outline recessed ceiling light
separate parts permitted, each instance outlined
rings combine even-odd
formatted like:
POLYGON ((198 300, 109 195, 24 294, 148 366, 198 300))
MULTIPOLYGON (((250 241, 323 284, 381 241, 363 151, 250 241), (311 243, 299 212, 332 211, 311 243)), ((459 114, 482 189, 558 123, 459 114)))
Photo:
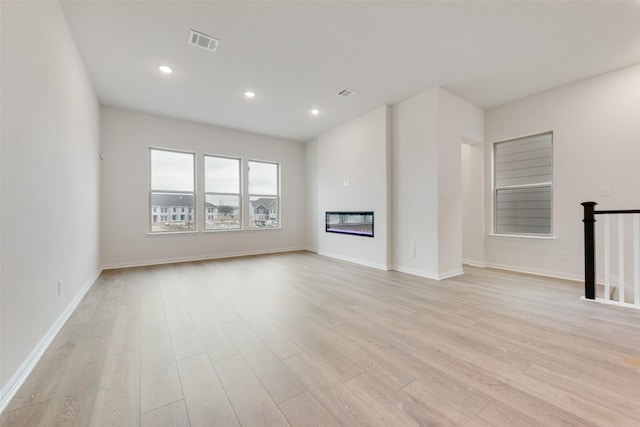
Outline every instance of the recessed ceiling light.
POLYGON ((311 114, 315 116, 319 115, 320 111, 317 109, 312 109, 310 112, 311 114))
POLYGON ((169 74, 173 72, 172 68, 168 67, 170 66, 163 65, 159 65, 161 66, 158 66, 159 71, 160 71, 165 74, 169 74))
POLYGON ((251 91, 247 91, 243 94, 248 98, 253 98, 255 97, 255 93, 251 91))

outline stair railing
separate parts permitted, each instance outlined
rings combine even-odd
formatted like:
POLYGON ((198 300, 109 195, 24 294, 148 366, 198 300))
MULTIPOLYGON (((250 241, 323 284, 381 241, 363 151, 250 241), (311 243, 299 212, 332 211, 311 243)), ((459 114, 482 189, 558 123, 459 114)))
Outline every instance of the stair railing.
POLYGON ((584 209, 584 245, 585 267, 585 299, 596 300, 603 302, 640 308, 640 210, 595 210, 597 202, 581 202, 584 209), (624 215, 633 215, 633 288, 633 303, 626 303, 625 298, 625 226, 624 215), (596 268, 595 231, 596 215, 601 215, 604 220, 604 237, 603 241, 604 247, 604 278, 603 283, 604 287, 603 298, 596 298, 596 268), (610 220, 613 216, 617 216, 618 232, 617 240, 618 276, 617 282, 618 292, 617 301, 611 300, 611 233, 610 220))

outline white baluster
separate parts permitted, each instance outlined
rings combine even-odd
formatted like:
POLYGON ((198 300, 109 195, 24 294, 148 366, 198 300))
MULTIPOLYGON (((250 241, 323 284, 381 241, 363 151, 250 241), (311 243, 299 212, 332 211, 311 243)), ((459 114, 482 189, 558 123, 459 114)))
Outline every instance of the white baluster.
POLYGON ((625 301, 625 291, 624 250, 624 214, 618 214, 618 269, 619 279, 618 283, 619 289, 619 302, 624 303, 625 301))
POLYGON ((640 306, 640 214, 633 214, 634 220, 634 303, 636 306, 640 306))
POLYGON ((610 215, 605 213, 604 218, 604 267, 604 297, 605 301, 610 301, 610 215))

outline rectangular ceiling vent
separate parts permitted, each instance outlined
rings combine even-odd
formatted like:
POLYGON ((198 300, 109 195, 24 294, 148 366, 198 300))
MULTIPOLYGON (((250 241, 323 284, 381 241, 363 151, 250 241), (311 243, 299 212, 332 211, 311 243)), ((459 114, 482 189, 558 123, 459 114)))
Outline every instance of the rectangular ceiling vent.
POLYGON ((219 40, 199 32, 191 30, 189 36, 188 42, 192 45, 206 49, 214 53, 219 43, 219 40))
POLYGON ((357 94, 355 91, 345 88, 344 88, 337 93, 338 96, 345 98, 349 98, 357 94))

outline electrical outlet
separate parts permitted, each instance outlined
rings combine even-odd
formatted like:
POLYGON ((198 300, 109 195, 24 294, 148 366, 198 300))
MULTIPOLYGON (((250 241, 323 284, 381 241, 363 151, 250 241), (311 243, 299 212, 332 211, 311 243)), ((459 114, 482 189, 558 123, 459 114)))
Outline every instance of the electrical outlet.
POLYGON ((560 259, 561 261, 565 261, 569 258, 567 258, 567 253, 566 251, 562 251, 560 255, 560 259))
POLYGON ((396 256, 399 257, 400 257, 400 248, 398 248, 400 247, 396 248, 396 256))
POLYGON ((57 285, 57 292, 58 296, 60 296, 62 291, 62 280, 58 280, 57 285))

